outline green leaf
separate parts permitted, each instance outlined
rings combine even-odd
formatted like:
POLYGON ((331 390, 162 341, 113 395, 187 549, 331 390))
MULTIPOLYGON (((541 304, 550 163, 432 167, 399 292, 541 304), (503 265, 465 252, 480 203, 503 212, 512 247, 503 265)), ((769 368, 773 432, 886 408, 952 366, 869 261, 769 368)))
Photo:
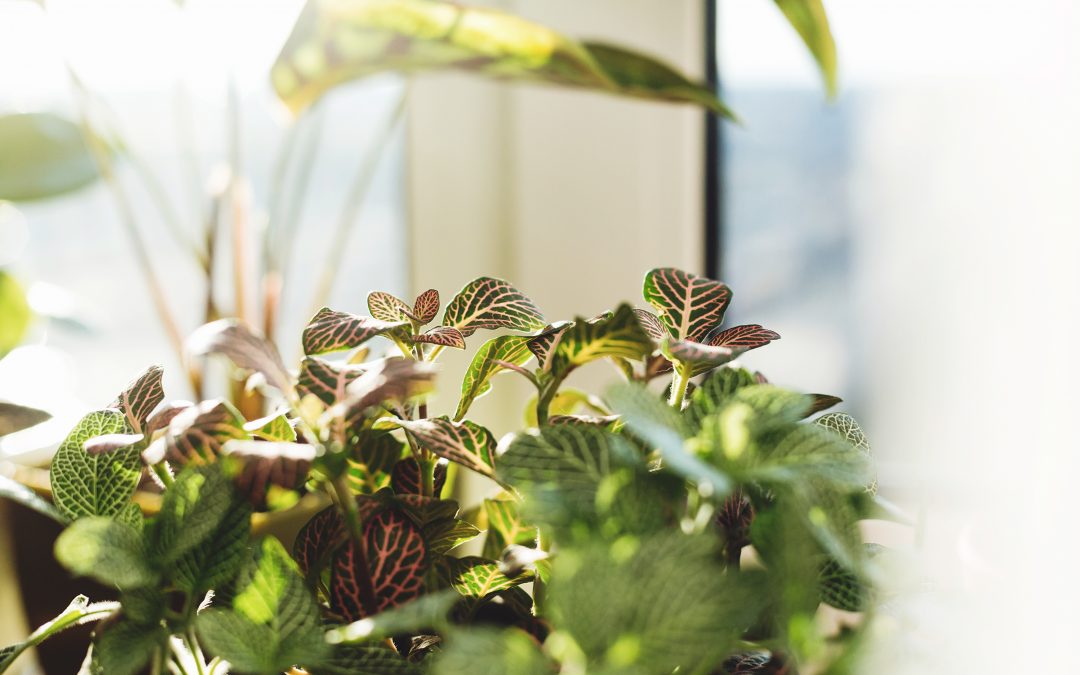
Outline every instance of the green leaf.
POLYGON ((608 669, 647 672, 695 672, 722 659, 760 611, 762 593, 757 575, 723 572, 719 564, 716 538, 707 536, 688 536, 674 530, 642 538, 625 536, 610 543, 594 540, 582 548, 563 549, 555 561, 548 599, 553 623, 571 634, 589 660, 589 671, 608 669))
POLYGON ((190 462, 196 464, 214 462, 221 453, 225 444, 231 440, 246 440, 251 437, 244 428, 245 420, 229 402, 219 399, 201 402, 184 410, 174 417, 170 423, 164 438, 165 453, 169 459, 182 464, 190 462))
POLYGON ((725 367, 717 370, 703 380, 695 389, 691 395, 689 404, 684 412, 684 419, 688 420, 693 428, 698 429, 704 419, 711 415, 728 403, 737 390, 757 384, 752 372, 741 368, 725 367))
POLYGON ((822 0, 775 0, 778 6, 798 33, 819 66, 829 97, 835 96, 837 88, 837 65, 836 48, 822 0))
POLYGON ((76 575, 89 576, 105 584, 111 584, 123 589, 145 586, 156 582, 158 575, 150 564, 148 552, 140 534, 129 525, 105 517, 91 516, 77 520, 65 529, 58 538, 55 545, 55 553, 59 562, 76 575))
POLYGON ((473 402, 490 391, 492 387, 491 380, 495 375, 506 370, 505 363, 521 366, 528 362, 532 357, 528 344, 531 339, 527 336, 507 335, 494 338, 484 343, 476 353, 463 379, 460 399, 454 418, 456 422, 462 420, 473 402))
POLYGON ((37 628, 27 639, 19 643, 0 648, 0 673, 4 672, 25 650, 38 646, 49 638, 71 627, 102 619, 120 609, 119 603, 109 602, 89 603, 88 598, 81 595, 76 597, 60 615, 37 628))
POLYGON ((297 435, 285 413, 271 415, 245 424, 244 429, 259 439, 272 442, 293 442, 297 440, 297 435))
POLYGON ((578 42, 546 27, 494 9, 465 7, 446 0, 349 0, 333 3, 308 2, 272 70, 272 82, 280 98, 297 114, 333 88, 348 81, 387 71, 413 72, 438 69, 464 70, 499 79, 555 84, 648 99, 696 103, 720 114, 728 114, 709 85, 693 83, 673 68, 649 56, 616 47, 578 42))
POLYGON ((459 630, 449 634, 446 648, 435 657, 432 667, 432 675, 458 675, 465 672, 471 675, 547 675, 555 670, 540 651, 535 642, 523 631, 512 629, 498 631, 488 628, 473 628, 468 630, 459 630))
POLYGON ((62 525, 66 525, 70 521, 51 503, 37 495, 33 490, 10 478, 0 475, 0 498, 6 498, 33 510, 40 514, 48 517, 62 525))
POLYGON ((429 551, 436 554, 444 554, 453 549, 476 538, 482 532, 477 527, 463 520, 453 519, 440 519, 427 524, 423 528, 423 536, 429 551))
POLYGON ((514 501, 485 499, 483 505, 488 524, 488 532, 484 547, 484 555, 491 558, 499 558, 507 546, 515 544, 533 546, 537 544, 537 527, 524 523, 520 516, 518 503, 514 501))
POLYGON ((334 651, 334 655, 325 663, 306 670, 312 675, 422 675, 425 671, 418 665, 410 662, 386 645, 340 645, 334 651))
POLYGON ((222 319, 204 325, 195 331, 187 340, 187 350, 195 355, 221 354, 230 359, 237 368, 258 373, 263 376, 267 384, 289 397, 293 391, 292 378, 275 346, 238 319, 222 319))
POLYGON ((157 649, 164 646, 169 636, 165 627, 157 623, 143 624, 127 620, 123 620, 108 627, 95 639, 92 654, 92 673, 103 675, 136 675, 142 672, 154 656, 157 649))
POLYGON ((447 614, 460 597, 455 591, 445 590, 421 596, 417 599, 353 623, 329 630, 326 635, 327 641, 332 644, 355 644, 382 640, 397 635, 417 632, 424 629, 441 628, 449 623, 447 614))
MULTIPOLYGON (((836 561, 831 559, 825 561, 821 566, 818 578, 818 586, 822 602, 841 610, 852 612, 863 612, 874 602, 874 589, 864 577, 843 566, 836 561)), ((885 548, 875 544, 866 544, 865 548, 869 558, 873 558, 885 548)))
POLYGON ((195 623, 199 637, 212 653, 229 661, 237 672, 277 674, 295 665, 307 663, 316 664, 328 655, 328 646, 323 639, 317 605, 307 589, 296 565, 275 538, 266 537, 257 545, 254 558, 238 577, 231 609, 213 608, 200 613, 195 623))
POLYGON ((204 542, 218 527, 232 503, 232 487, 218 465, 189 467, 184 469, 166 491, 162 500, 161 510, 154 524, 151 540, 151 550, 156 559, 168 566, 193 548, 204 542))
POLYGON ((318 358, 306 357, 301 364, 297 388, 300 396, 314 395, 328 407, 333 406, 344 401, 347 397, 347 387, 367 370, 363 366, 346 364, 333 364, 318 358))
POLYGON ((307 356, 352 349, 361 345, 372 338, 409 325, 406 321, 388 322, 369 317, 335 311, 324 307, 312 319, 304 330, 302 336, 303 349, 307 356))
POLYGON ((522 331, 538 330, 545 326, 545 320, 538 307, 526 296, 506 281, 490 277, 480 277, 470 282, 451 300, 444 313, 443 324, 458 329, 464 337, 470 336, 478 329, 491 329, 506 328, 522 331))
POLYGON ((195 596, 203 595, 207 591, 219 588, 233 579, 243 564, 250 539, 251 517, 251 507, 245 502, 234 496, 225 514, 212 532, 198 545, 189 550, 170 567, 169 572, 176 585, 195 596))
POLYGON ((445 417, 407 421, 399 421, 398 424, 423 447, 433 453, 488 477, 494 477, 494 458, 496 442, 490 431, 483 427, 470 421, 453 422, 445 417))
POLYGON ((0 437, 32 427, 51 419, 52 415, 44 411, 7 402, 0 402, 0 437))
POLYGON ((673 268, 656 268, 646 274, 643 292, 645 300, 657 310, 660 320, 674 339, 703 343, 709 333, 723 322, 724 314, 732 296, 729 288, 723 283, 673 268))
POLYGON ((89 454, 83 447, 86 441, 101 435, 124 433, 129 431, 124 414, 117 410, 107 409, 90 413, 81 420, 59 447, 51 465, 50 480, 54 502, 59 510, 66 516, 73 519, 93 515, 114 516, 122 511, 129 502, 137 486, 142 470, 142 464, 138 450, 132 447, 98 455, 89 454))
POLYGON ((640 360, 653 351, 653 344, 642 328, 631 306, 623 303, 610 315, 590 320, 578 319, 560 334, 549 363, 549 369, 559 377, 563 377, 573 369, 596 359, 608 357, 640 360))
POLYGON ((502 573, 497 562, 474 556, 468 556, 461 558, 449 558, 450 566, 451 584, 462 596, 482 599, 493 593, 515 587, 533 580, 533 574, 529 572, 523 572, 513 577, 509 577, 502 573))
POLYGON ((49 198, 79 189, 95 181, 99 175, 96 163, 79 126, 64 118, 48 113, 25 113, 0 116, 0 200, 27 201, 49 198))
POLYGON ((752 480, 764 482, 793 482, 824 480, 834 486, 854 490, 862 489, 869 481, 869 469, 867 456, 830 431, 816 425, 797 424, 772 446, 761 450, 759 463, 751 469, 749 475, 752 480))
MULTIPOLYGON (((31 322, 32 313, 23 289, 13 276, 6 272, 0 270, 0 315, 5 319, 0 324, 0 357, 2 357, 21 343, 31 322)), ((0 156, 0 190, 3 182, 2 174, 4 158, 0 156)), ((0 117, 0 124, 4 118, 0 117)))

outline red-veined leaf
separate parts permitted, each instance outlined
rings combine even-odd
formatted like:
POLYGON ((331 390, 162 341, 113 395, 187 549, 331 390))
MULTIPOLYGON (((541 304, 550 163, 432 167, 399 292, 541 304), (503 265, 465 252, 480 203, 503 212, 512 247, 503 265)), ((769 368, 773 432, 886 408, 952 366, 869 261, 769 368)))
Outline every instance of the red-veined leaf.
POLYGON ((430 390, 433 386, 434 370, 431 364, 396 357, 386 359, 370 365, 362 375, 349 384, 346 388, 347 398, 341 403, 346 420, 352 420, 369 408, 389 402, 400 403, 430 390))
POLYGON ((542 329, 546 323, 538 307, 525 295, 504 280, 488 277, 480 277, 467 284, 450 302, 444 314, 443 324, 456 328, 467 338, 478 329, 491 329, 506 328, 523 331, 542 329))
POLYGON ((152 411, 164 400, 164 393, 162 385, 163 366, 155 365, 150 367, 131 382, 109 407, 120 410, 125 416, 132 429, 137 433, 142 433, 147 419, 152 411))
POLYGON ((164 438, 166 457, 179 463, 205 463, 214 462, 227 441, 235 439, 245 440, 251 437, 243 428, 244 420, 232 405, 223 400, 211 400, 195 405, 184 410, 172 419, 164 438))
POLYGON ((404 321, 391 322, 383 321, 370 317, 335 311, 324 307, 313 318, 303 332, 302 343, 305 354, 312 355, 351 349, 359 346, 371 338, 408 325, 404 321))
POLYGON ((435 345, 460 349, 465 349, 466 345, 464 337, 458 329, 447 326, 437 326, 420 335, 415 335, 411 337, 411 341, 415 343, 433 344, 435 345))
POLYGON ((646 274, 643 292, 645 300, 657 310, 660 320, 666 327, 671 336, 677 339, 702 342, 709 333, 723 322, 724 313, 731 299, 731 290, 723 283, 673 268, 656 268, 646 274))
POLYGON ((678 362, 689 368, 691 376, 707 372, 712 369, 729 362, 736 358, 746 350, 742 348, 735 348, 712 346, 685 340, 677 340, 667 339, 661 345, 661 351, 665 357, 674 362, 678 362))
POLYGON ((551 355, 558 340, 562 333, 573 324, 565 320, 550 325, 536 335, 529 338, 527 343, 529 351, 536 357, 541 368, 546 369, 551 355))
POLYGON ((588 426, 606 428, 610 428, 620 421, 620 417, 615 415, 609 416, 569 415, 554 415, 549 418, 548 425, 588 426))
POLYGON ((317 513, 299 530, 293 545, 293 556, 302 571, 306 575, 327 561, 332 551, 340 545, 346 535, 345 524, 337 507, 330 506, 317 513))
MULTIPOLYGON (((394 466, 391 476, 391 487, 396 494, 413 494, 418 495, 422 494, 422 482, 419 465, 415 458, 407 457, 397 462, 394 466)), ((446 459, 441 459, 435 464, 434 479, 434 496, 439 498, 447 478, 447 463, 446 459)))
POLYGON ((420 294, 415 300, 413 310, 413 315, 421 324, 425 324, 429 323, 435 319, 440 308, 440 301, 439 292, 435 289, 429 289, 420 294))
POLYGON ((306 479, 312 462, 316 455, 314 446, 299 443, 232 440, 223 445, 222 452, 239 465, 233 480, 239 492, 245 495, 254 508, 260 509, 266 507, 268 490, 272 484, 290 491, 300 487, 306 479))
POLYGON ((237 319, 222 319, 202 326, 191 335, 187 342, 187 348, 192 354, 201 356, 213 353, 221 354, 227 357, 239 368, 259 373, 265 378, 266 383, 288 396, 293 392, 292 380, 277 349, 270 342, 237 319))
POLYGON ((108 434, 92 438, 86 441, 83 446, 84 450, 92 455, 101 454, 129 447, 143 440, 144 434, 128 434, 118 433, 116 434, 108 434))
POLYGON ((300 396, 314 395, 328 407, 335 405, 345 400, 347 387, 364 373, 366 368, 361 366, 345 364, 344 365, 332 364, 324 360, 312 357, 306 357, 301 364, 297 386, 300 396))
POLYGON ((423 447, 437 455, 457 463, 490 478, 494 475, 494 457, 496 442, 489 430, 471 421, 453 422, 445 417, 398 422, 402 427, 423 447))
POLYGON ((462 381, 461 397, 453 419, 459 420, 463 418, 474 401, 487 393, 492 387, 491 380, 493 376, 506 369, 508 363, 520 367, 531 359, 529 344, 531 339, 527 336, 506 335, 494 338, 484 343, 476 353, 462 381))
POLYGON ((162 406, 148 418, 145 427, 144 433, 147 438, 151 438, 156 432, 166 429, 172 420, 180 413, 194 405, 193 403, 186 401, 171 401, 162 406))
POLYGON ((391 294, 380 291, 370 292, 367 298, 367 305, 372 318, 382 321, 392 323, 409 321, 416 318, 412 312, 412 308, 402 300, 391 294))
POLYGON ((669 336, 669 334, 667 330, 656 315, 646 310, 638 308, 634 308, 634 312, 646 334, 655 341, 660 341, 669 336))
POLYGON ((780 339, 780 335, 757 324, 752 324, 732 327, 725 330, 716 331, 705 340, 706 344, 713 346, 718 346, 734 348, 742 348, 748 350, 758 348, 780 339))

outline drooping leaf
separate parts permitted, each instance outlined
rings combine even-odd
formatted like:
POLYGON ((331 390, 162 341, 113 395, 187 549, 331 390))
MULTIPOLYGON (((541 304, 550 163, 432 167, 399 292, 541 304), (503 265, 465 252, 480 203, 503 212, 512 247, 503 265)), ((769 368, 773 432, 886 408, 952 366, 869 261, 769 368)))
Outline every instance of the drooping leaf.
POLYGON ((296 432, 285 413, 281 412, 271 414, 265 417, 246 423, 243 428, 255 437, 266 441, 275 442, 292 442, 297 440, 296 432))
POLYGON ((187 342, 187 350, 196 355, 221 354, 227 357, 239 368, 261 374, 265 379, 266 383, 289 397, 293 391, 292 379, 276 347, 262 336, 255 333, 250 327, 236 319, 222 319, 202 326, 190 336, 187 342))
POLYGON ((417 599, 385 611, 361 621, 328 630, 326 638, 332 644, 358 644, 382 640, 397 635, 416 632, 423 629, 438 628, 448 623, 447 614, 458 599, 458 595, 453 591, 445 590, 439 592, 427 594, 417 599))
POLYGON ((444 313, 443 324, 458 329, 466 338, 479 329, 491 329, 506 328, 522 331, 538 330, 545 326, 544 318, 538 307, 525 295, 504 280, 488 277, 480 277, 470 282, 451 300, 444 313))
POLYGON ((303 332, 302 338, 303 350, 308 356, 351 349, 358 347, 373 337, 407 326, 407 322, 400 321, 394 322, 381 321, 374 318, 335 311, 324 307, 313 318, 303 332))
POLYGON ((706 338, 706 343, 711 346, 735 348, 741 348, 747 350, 759 348, 780 339, 780 334, 764 328, 758 324, 736 326, 723 330, 718 331, 706 338))
POLYGON ((397 509, 389 508, 377 512, 364 525, 364 542, 348 541, 334 556, 330 590, 332 608, 350 621, 356 621, 414 599, 421 593, 428 562, 426 545, 419 527, 407 516, 397 509), (374 607, 369 604, 362 589, 365 583, 370 583, 373 594, 374 607))
POLYGON ((453 632, 448 638, 447 647, 434 657, 431 672, 435 675, 457 675, 464 672, 473 675, 546 675, 554 671, 553 665, 547 660, 531 637, 523 631, 514 629, 494 630, 490 628, 472 628, 453 632))
POLYGON ((428 344, 459 349, 465 349, 466 345, 464 337, 458 329, 447 326, 437 326, 422 334, 412 336, 411 340, 415 343, 428 344))
POLYGON ((91 670, 96 673, 114 675, 135 675, 142 673, 155 655, 156 650, 164 646, 168 638, 168 631, 159 623, 142 623, 122 618, 119 622, 107 626, 103 632, 95 638, 91 660, 91 670))
POLYGON ((369 293, 367 299, 367 304, 371 317, 377 320, 391 323, 406 322, 416 319, 412 312, 412 308, 402 300, 386 292, 376 291, 369 293))
MULTIPOLYGON (((2 357, 21 343, 31 322, 32 313, 23 288, 12 275, 0 269, 0 314, 4 319, 0 324, 0 357, 2 357)), ((0 157, 0 189, 2 189, 2 165, 4 160, 0 157)), ((0 123, 4 118, 0 117, 0 123)))
POLYGON ((125 589, 146 586, 156 582, 159 574, 150 566, 150 557, 140 533, 128 525, 111 518, 96 516, 88 516, 75 521, 62 532, 55 544, 55 554, 58 561, 77 576, 89 576, 103 583, 125 589))
POLYGON ((444 554, 453 549, 476 538, 481 532, 477 527, 466 521, 453 518, 434 520, 423 527, 423 535, 429 551, 434 554, 444 554))
POLYGON ((647 99, 695 103, 720 114, 728 114, 709 86, 692 82, 673 68, 649 56, 618 47, 578 42, 546 27, 494 9, 464 6, 444 0, 347 0, 330 3, 309 2, 271 71, 275 91, 295 113, 303 110, 336 85, 387 70, 410 72, 439 69, 460 69, 502 79, 555 84, 647 99))
POLYGON ((488 531, 484 546, 484 555, 490 558, 499 558, 508 545, 526 545, 535 546, 537 542, 537 528, 524 522, 520 516, 518 503, 514 501, 485 499, 483 505, 488 525, 488 531))
POLYGON ((48 113, 23 113, 0 116, 0 200, 25 201, 44 199, 71 192, 94 182, 99 174, 94 158, 78 125, 64 118, 48 113))
POLYGON ((629 305, 622 304, 611 315, 592 320, 578 319, 560 335, 549 362, 549 370, 563 376, 575 368, 599 358, 609 357, 639 360, 654 350, 653 344, 642 328, 633 310, 629 305))
POLYGON ((0 498, 9 499, 48 517, 62 525, 66 525, 70 520, 51 503, 39 496, 31 489, 9 477, 0 474, 0 498))
POLYGON ((213 463, 221 453, 226 442, 233 439, 246 440, 251 436, 244 428, 244 420, 232 405, 221 399, 202 402, 184 410, 171 420, 164 439, 166 455, 170 460, 180 463, 213 463))
POLYGON ((798 33, 818 64, 829 96, 835 95, 837 86, 837 65, 836 48, 822 0, 774 0, 778 6, 798 33))
POLYGON ((346 386, 346 398, 342 403, 346 420, 355 420, 370 408, 385 404, 400 404, 415 396, 427 393, 432 387, 435 372, 431 364, 400 358, 386 358, 372 365, 359 377, 346 386))
POLYGON ((72 519, 92 515, 113 516, 119 514, 130 501, 142 471, 142 464, 137 450, 129 448, 102 455, 92 455, 83 448, 84 444, 92 438, 108 434, 124 433, 129 430, 124 415, 119 410, 105 409, 84 416, 56 451, 51 467, 50 480, 54 503, 65 516, 72 519))
POLYGON ((273 486, 289 490, 297 490, 307 478, 310 467, 316 456, 316 447, 300 443, 230 440, 223 446, 223 454, 229 458, 230 468, 235 486, 255 508, 266 508, 268 496, 273 486))
POLYGON ((159 515, 154 524, 150 541, 151 551, 156 559, 168 566, 192 549, 205 541, 218 527, 230 507, 233 494, 228 480, 219 466, 189 466, 179 473, 164 494, 159 515))
POLYGON ((130 427, 137 433, 142 433, 147 419, 152 411, 164 400, 162 381, 164 370, 162 366, 156 365, 150 367, 131 382, 109 407, 117 409, 124 413, 130 427))
MULTIPOLYGON (((354 492, 372 494, 391 484, 392 474, 403 459, 404 443, 388 431, 366 431, 359 435, 353 446, 353 452, 349 460, 349 480, 354 492)), ((436 484, 441 490, 440 473, 445 481, 445 472, 436 469, 436 484)), ((418 472, 415 477, 419 480, 418 472)), ((393 489, 398 492, 398 488, 393 489)))
MULTIPOLYGON (((414 457, 406 457, 395 464, 392 472, 391 485, 396 494, 422 494, 422 481, 420 465, 414 457)), ((447 478, 447 462, 443 460, 435 463, 433 485, 435 498, 439 498, 447 478)))
POLYGON ((32 427, 51 419, 52 415, 44 411, 7 402, 0 402, 0 437, 32 427))
POLYGON ((495 375, 506 370, 505 363, 521 366, 528 362, 532 356, 528 345, 531 338, 525 336, 507 335, 494 338, 484 343, 476 353, 466 373, 462 383, 461 397, 454 418, 456 422, 462 420, 473 402, 490 391, 492 387, 491 380, 495 375))
POLYGON ((657 316, 647 310, 637 308, 633 309, 644 331, 649 337, 658 342, 666 338, 670 337, 670 334, 657 316))
POLYGON ((527 338, 527 345, 529 350, 537 359, 538 363, 542 369, 548 369, 548 362, 561 335, 572 323, 567 321, 558 321, 546 327, 535 335, 527 338))
POLYGON ((690 376, 699 375, 729 362, 736 358, 745 350, 741 348, 734 348, 719 346, 711 346, 691 341, 666 339, 661 344, 661 350, 664 356, 670 360, 681 364, 683 368, 689 371, 690 376))
POLYGON ((439 292, 435 289, 428 289, 419 295, 415 300, 413 310, 413 315, 421 324, 425 324, 429 323, 435 319, 440 308, 440 301, 439 292))
POLYGON ((449 560, 452 586, 463 596, 482 599, 494 593, 518 586, 533 580, 533 573, 524 571, 513 577, 506 576, 501 570, 498 562, 475 556, 467 556, 462 558, 453 558, 449 560))
POLYGON ((168 572, 175 584, 195 597, 203 596, 207 591, 218 589, 232 580, 244 564, 250 539, 251 519, 251 507, 237 496, 233 496, 224 515, 214 530, 198 545, 192 548, 170 566, 168 572))
POLYGON ((69 628, 104 618, 120 609, 119 603, 113 602, 90 603, 86 596, 80 595, 73 599, 66 609, 56 617, 34 630, 26 640, 0 649, 0 672, 4 672, 24 651, 39 645, 49 638, 69 628))
POLYGON ((494 457, 496 442, 490 431, 483 427, 470 421, 453 422, 445 417, 398 422, 422 447, 441 457, 450 460, 488 477, 494 477, 494 457))
POLYGON ((345 401, 347 386, 365 372, 365 367, 347 364, 342 365, 330 363, 321 359, 310 357, 306 357, 301 364, 297 388, 300 396, 314 395, 329 407, 345 401))
POLYGON ((295 564, 275 537, 266 537, 257 545, 254 558, 240 573, 230 608, 211 608, 200 613, 195 622, 199 638, 211 653, 229 661, 236 671, 272 675, 285 671, 297 664, 319 662, 328 655, 329 649, 323 639, 318 608, 314 599, 307 589, 295 564))
POLYGON ((657 310, 659 318, 674 339, 703 342, 708 334, 722 323, 725 311, 731 299, 731 290, 723 283, 673 268, 657 268, 648 272, 645 278, 643 294, 645 300, 657 310))

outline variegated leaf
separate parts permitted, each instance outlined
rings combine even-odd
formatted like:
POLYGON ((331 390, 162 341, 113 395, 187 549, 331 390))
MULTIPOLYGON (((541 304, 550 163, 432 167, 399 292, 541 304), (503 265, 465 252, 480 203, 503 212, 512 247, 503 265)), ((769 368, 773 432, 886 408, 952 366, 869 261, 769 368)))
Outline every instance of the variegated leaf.
POLYGON ((736 326, 723 330, 717 330, 705 339, 706 344, 719 347, 740 348, 747 350, 755 349, 766 345, 773 341, 780 339, 780 334, 764 328, 758 324, 736 326))
POLYGON ((335 311, 324 307, 313 318, 303 332, 302 343, 305 354, 313 355, 352 349, 374 337, 408 325, 408 322, 401 321, 393 322, 383 321, 370 317, 335 311))
POLYGON ((408 322, 416 318, 412 312, 412 308, 402 300, 386 292, 375 291, 370 293, 367 298, 367 304, 371 317, 378 320, 391 323, 402 322, 408 322))
POLYGON ((344 521, 337 506, 330 506, 317 513, 301 528, 294 541, 293 548, 293 556, 303 573, 307 575, 329 561, 330 555, 344 540, 347 534, 344 521))
POLYGON ((147 439, 151 439, 157 432, 165 430, 174 418, 179 414, 193 405, 190 401, 170 401, 162 406, 147 419, 144 434, 147 439))
POLYGON ((331 606, 348 620, 355 621, 414 599, 420 595, 427 567, 427 549, 420 528, 408 517, 396 509, 384 509, 372 516, 365 524, 363 543, 349 542, 335 554, 330 588, 331 606), (375 606, 370 606, 364 597, 361 585, 369 582, 374 594, 375 606), (362 546, 367 565, 367 570, 362 565, 357 546, 362 546))
POLYGON ((437 326, 422 334, 411 336, 411 341, 415 343, 431 344, 439 346, 461 349, 465 349, 466 345, 464 337, 458 329, 447 326, 437 326))
POLYGON ((488 531, 484 546, 484 555, 494 559, 500 557, 507 546, 519 544, 535 546, 537 541, 537 528, 522 521, 519 511, 519 505, 517 501, 484 499, 483 506, 488 524, 488 531))
MULTIPOLYGON (((833 431, 845 439, 854 448, 868 457, 871 457, 871 448, 868 438, 855 419, 846 413, 840 412, 834 412, 822 416, 815 420, 814 423, 833 431)), ((877 482, 875 478, 867 486, 867 491, 871 494, 877 494, 877 482)))
MULTIPOLYGON (((407 457, 395 463, 391 478, 391 486, 396 494, 413 494, 418 495, 422 494, 422 480, 419 463, 412 457, 407 457)), ((433 493, 436 498, 440 496, 447 478, 447 461, 441 459, 435 464, 434 479, 434 489, 433 493)))
POLYGON ((164 439, 166 458, 179 463, 207 463, 214 462, 227 441, 235 439, 245 440, 251 437, 243 428, 244 420, 232 405, 223 400, 210 400, 186 409, 175 417, 170 423, 164 439))
POLYGON ((482 599, 494 593, 515 587, 533 580, 534 576, 531 572, 523 572, 513 577, 508 577, 501 572, 497 562, 474 556, 460 558, 450 558, 451 583, 460 594, 466 597, 482 599))
POLYGON ((640 360, 654 350, 653 344, 642 328, 633 310, 629 305, 624 304, 619 306, 611 316, 593 320, 577 320, 561 334, 549 362, 549 369, 562 377, 575 368, 596 359, 610 357, 640 360))
POLYGON ((701 374, 732 361, 745 351, 745 349, 714 346, 683 340, 673 340, 669 338, 663 341, 661 345, 661 351, 665 357, 672 361, 682 364, 684 369, 688 368, 691 375, 701 374))
POLYGON ((611 429, 617 426, 621 419, 619 416, 603 416, 581 415, 570 414, 572 415, 552 415, 548 421, 548 425, 587 426, 596 427, 606 429, 611 429))
POLYGON ((463 520, 449 518, 433 521, 423 527, 423 535, 429 551, 435 554, 444 554, 453 549, 476 538, 482 532, 477 527, 463 520))
POLYGON ((422 447, 433 453, 488 477, 494 477, 494 458, 496 442, 490 431, 479 425, 469 421, 453 422, 445 417, 398 422, 422 447))
POLYGON ((306 357, 301 364, 297 388, 300 396, 314 395, 328 407, 333 406, 345 400, 347 386, 363 374, 367 368, 361 366, 345 364, 332 364, 324 360, 312 357, 306 357))
POLYGON ((288 442, 230 440, 222 447, 222 452, 230 458, 230 462, 238 465, 234 470, 234 483, 238 491, 245 496, 256 510, 267 506, 267 496, 271 486, 277 486, 286 490, 296 490, 305 482, 312 462, 317 454, 313 445, 288 442))
POLYGON ((724 313, 731 299, 731 290, 723 283, 673 268, 658 268, 650 271, 645 278, 643 293, 645 300, 657 310, 660 320, 674 339, 703 342, 709 333, 723 322, 724 313))
POLYGON ((276 442, 291 442, 296 441, 298 435, 284 412, 276 412, 265 417, 246 423, 243 428, 254 436, 265 441, 276 442))
POLYGON ((443 324, 456 328, 467 338, 478 329, 491 329, 506 328, 522 331, 531 331, 543 328, 546 323, 538 307, 525 295, 504 280, 488 277, 480 277, 467 284, 449 303, 443 316, 443 324))
POLYGON ((92 438, 86 441, 83 446, 84 450, 92 455, 97 455, 114 451, 130 447, 144 440, 143 434, 128 434, 120 433, 118 434, 108 434, 92 438))
POLYGON ((657 316, 647 310, 635 308, 634 311, 644 331, 649 337, 658 342, 662 340, 670 335, 668 331, 657 316))
POLYGON ((440 301, 439 292, 435 289, 428 289, 419 295, 415 300, 413 310, 413 315, 421 324, 425 324, 429 323, 435 319, 440 308, 440 301))
POLYGON ((428 392, 433 386, 434 370, 431 364, 400 358, 387 358, 368 367, 362 375, 350 383, 346 388, 346 398, 341 403, 347 420, 352 420, 369 408, 387 403, 399 404, 415 396, 428 392))
POLYGON ((194 355, 221 354, 227 357, 239 368, 261 374, 265 379, 266 383, 286 395, 290 395, 293 391, 292 379, 276 347, 245 324, 235 319, 222 319, 203 326, 190 336, 187 342, 187 349, 194 355))
POLYGON ((529 351, 536 357, 541 368, 546 369, 551 355, 562 333, 573 324, 571 322, 561 321, 550 325, 536 335, 529 338, 527 343, 529 351))
POLYGON ((474 357, 463 379, 461 397, 454 416, 455 420, 462 420, 473 402, 488 392, 492 388, 491 379, 495 375, 507 369, 504 364, 525 365, 531 358, 529 343, 532 338, 525 336, 508 335, 494 338, 483 344, 474 357))
POLYGON ((304 110, 337 84, 386 71, 411 72, 438 69, 464 70, 496 78, 582 88, 632 97, 698 104, 717 114, 731 116, 711 87, 693 82, 672 67, 648 55, 605 44, 579 42, 546 27, 494 9, 464 6, 448 0, 340 0, 336 2, 309 2, 272 70, 273 85, 279 96, 295 113, 304 110))
POLYGON ((162 379, 164 370, 162 366, 153 365, 127 385, 124 390, 113 403, 108 406, 119 410, 124 414, 129 426, 137 433, 142 433, 147 419, 152 411, 161 403, 164 398, 162 379))
POLYGON ((784 675, 792 672, 790 665, 782 656, 765 651, 757 651, 755 652, 743 652, 732 656, 724 661, 721 671, 722 675, 784 675))
POLYGON ((379 490, 390 485, 392 472, 402 456, 404 448, 403 443, 390 432, 365 430, 356 439, 352 447, 352 453, 348 460, 348 477, 351 488, 356 494, 373 494, 379 490))

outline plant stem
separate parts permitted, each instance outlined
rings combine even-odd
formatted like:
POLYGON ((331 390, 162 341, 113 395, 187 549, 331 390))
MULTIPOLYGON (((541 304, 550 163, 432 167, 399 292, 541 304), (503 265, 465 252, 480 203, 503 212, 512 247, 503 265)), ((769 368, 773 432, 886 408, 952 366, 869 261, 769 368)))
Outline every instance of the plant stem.
POLYGON ((204 667, 204 658, 193 629, 189 628, 184 635, 184 640, 187 644, 189 650, 196 664, 197 675, 206 675, 204 667))
POLYGON ((422 480, 421 491, 422 496, 427 497, 434 497, 434 476, 437 465, 437 461, 432 458, 426 457, 418 463, 422 480))
POLYGON ((681 410, 684 402, 686 393, 690 380, 690 376, 684 371, 683 367, 677 365, 675 368, 671 388, 671 394, 669 402, 671 406, 681 410))
POLYGON ((550 406, 555 397, 564 378, 550 380, 545 386, 540 388, 537 404, 537 419, 538 427, 543 427, 548 423, 550 406))
POLYGON ((155 474, 164 486, 171 486, 175 481, 165 461, 152 464, 151 467, 155 474))

